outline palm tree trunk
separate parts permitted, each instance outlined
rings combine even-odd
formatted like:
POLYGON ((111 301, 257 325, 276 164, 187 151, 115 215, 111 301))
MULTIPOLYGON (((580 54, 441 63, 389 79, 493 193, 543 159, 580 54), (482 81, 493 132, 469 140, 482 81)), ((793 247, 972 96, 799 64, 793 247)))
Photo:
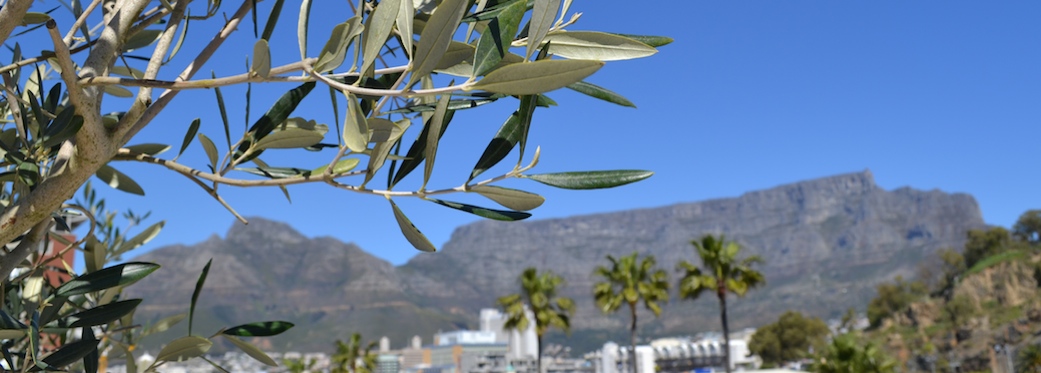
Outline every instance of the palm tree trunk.
POLYGON ((537 335, 537 354, 536 359, 537 373, 543 373, 541 367, 542 347, 543 349, 542 342, 542 335, 537 335))
POLYGON ((629 362, 631 367, 632 373, 637 373, 637 369, 636 340, 637 324, 636 303, 630 303, 631 319, 631 326, 630 345, 631 349, 629 362))
POLYGON ((724 343, 723 350, 724 348, 724 365, 726 373, 731 373, 730 358, 730 350, 729 348, 730 344, 726 302, 726 294, 724 289, 720 289, 718 292, 718 296, 720 301, 721 311, 721 318, 723 331, 724 343))

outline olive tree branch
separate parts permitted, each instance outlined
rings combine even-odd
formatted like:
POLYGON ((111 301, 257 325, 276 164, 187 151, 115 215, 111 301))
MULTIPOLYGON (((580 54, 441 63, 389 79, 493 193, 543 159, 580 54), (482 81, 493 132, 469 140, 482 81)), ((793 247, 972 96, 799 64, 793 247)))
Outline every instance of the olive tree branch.
MULTIPOLYGON (((76 89, 83 95, 82 105, 76 105, 76 111, 85 121, 72 140, 76 145, 73 154, 61 171, 48 175, 30 192, 25 194, 16 202, 0 212, 0 243, 9 243, 24 232, 39 228, 48 221, 52 212, 57 211, 64 202, 111 157, 117 148, 102 121, 100 113, 101 90, 96 88, 69 86, 70 97, 76 89)), ((106 14, 106 26, 83 66, 81 73, 86 76, 105 75, 122 46, 122 36, 135 17, 149 0, 125 0, 118 3, 118 11, 106 14)), ((28 251, 12 252, 0 258, 0 272, 6 276, 28 256, 28 251)), ((23 0, 12 0, 16 3, 23 0)))
POLYGON ((414 90, 404 90, 394 89, 390 90, 359 87, 338 82, 320 73, 315 72, 312 65, 306 61, 301 61, 305 72, 316 79, 338 90, 361 95, 379 96, 412 97, 417 96, 434 95, 446 93, 450 93, 465 89, 474 83, 467 83, 438 88, 414 90))
POLYGON ((47 21, 46 27, 53 43, 55 47, 55 55, 61 70, 60 74, 68 89, 69 99, 74 106, 80 106, 84 104, 86 98, 79 86, 74 63, 71 59, 71 55, 67 45, 62 39, 60 35, 55 21, 52 19, 47 21))
POLYGON ((8 0, 0 10, 0 44, 4 43, 10 35, 14 28, 22 23, 22 19, 27 12, 33 2, 32 0, 8 0))
POLYGON ((397 191, 362 188, 336 182, 336 178, 364 175, 366 170, 351 171, 342 173, 334 174, 327 178, 323 175, 311 174, 275 179, 249 180, 225 177, 221 175, 202 171, 173 161, 154 157, 146 154, 133 152, 125 147, 119 150, 113 161, 137 161, 162 166, 181 174, 191 179, 206 190, 212 196, 217 197, 214 189, 206 185, 202 180, 210 181, 218 184, 241 187, 286 186, 324 181, 338 188, 361 193, 386 196, 423 196, 455 193, 468 191, 472 187, 481 186, 516 177, 537 166, 541 149, 537 147, 532 160, 527 166, 475 183, 466 183, 458 187, 425 191, 397 191))
MULTIPOLYGON (((45 52, 40 55, 35 57, 24 59, 14 63, 0 67, 0 73, 14 70, 18 68, 37 63, 56 56, 53 52, 45 52)), ((87 49, 96 43, 96 39, 87 44, 75 47, 70 50, 70 54, 75 54, 87 49)))
MULTIPOLYGON (((231 178, 218 174, 206 172, 169 160, 158 158, 140 153, 135 153, 124 147, 118 151, 112 161, 136 161, 159 165, 194 178, 202 179, 225 185, 243 187, 282 186, 324 181, 319 175, 303 175, 276 179, 256 180, 251 180, 231 178)), ((362 170, 335 174, 334 178, 362 175, 366 172, 362 170)))
POLYGON ((4 83, 3 91, 7 101, 8 107, 13 119, 18 136, 25 142, 28 143, 28 139, 26 129, 20 114, 20 108, 18 104, 18 94, 12 89, 17 85, 10 73, 4 72, 0 74, 4 83))
MULTIPOLYGON (((176 80, 186 81, 193 77, 231 34, 248 14, 253 4, 253 0, 244 0, 239 8, 214 37, 189 65, 182 72, 176 80)), ((121 129, 116 133, 120 136, 119 145, 125 144, 152 121, 178 94, 180 90, 167 89, 144 112, 133 125, 121 129)))
MULTIPOLYGON (((213 79, 189 80, 175 80, 137 79, 107 76, 84 78, 80 80, 80 84, 87 86, 100 85, 112 85, 162 88, 172 90, 205 89, 235 85, 247 83, 298 82, 306 82, 315 81, 315 78, 307 76, 271 76, 267 78, 261 77, 253 73, 245 73, 237 75, 213 79)), ((303 63, 298 62, 272 68, 270 74, 277 75, 302 70, 303 63)), ((375 70, 375 74, 384 74, 401 72, 406 70, 407 66, 398 66, 384 69, 375 70)), ((339 74, 331 74, 330 77, 352 77, 359 76, 359 73, 343 73, 339 74)), ((316 58, 310 58, 306 60, 312 63, 316 61, 316 58)))
POLYGON ((35 223, 27 234, 21 240, 17 246, 10 252, 3 256, 3 259, 0 263, 0 281, 4 281, 9 278, 14 269, 26 258, 27 258, 36 247, 38 243, 42 241, 50 227, 51 222, 48 218, 35 223))
POLYGON ((87 18, 94 10, 104 0, 93 0, 69 29, 66 34, 62 40, 66 46, 71 46, 77 29, 81 27, 85 22, 87 18))
MULTIPOLYGON (((154 79, 157 75, 168 50, 173 40, 175 34, 181 22, 189 1, 183 0, 177 2, 166 28, 160 37, 153 51, 153 54, 148 63, 142 79, 154 79)), ((141 115, 151 101, 152 87, 143 87, 139 90, 135 101, 127 112, 120 120, 116 128, 123 128, 128 126, 128 123, 134 123, 141 115)))
POLYGON ((503 180, 520 176, 522 173, 535 167, 539 161, 540 148, 537 147, 531 163, 526 166, 506 173, 502 175, 491 178, 472 184, 466 183, 458 187, 435 190, 403 191, 381 190, 363 188, 356 186, 339 183, 333 180, 326 180, 327 183, 335 187, 355 192, 384 196, 385 197, 414 197, 425 198, 426 196, 448 194, 463 192, 467 192, 471 188, 477 186, 482 186, 503 180))
POLYGON ((130 35, 136 34, 138 32, 157 22, 170 13, 170 10, 163 6, 159 6, 144 13, 141 21, 140 21, 130 29, 130 35))

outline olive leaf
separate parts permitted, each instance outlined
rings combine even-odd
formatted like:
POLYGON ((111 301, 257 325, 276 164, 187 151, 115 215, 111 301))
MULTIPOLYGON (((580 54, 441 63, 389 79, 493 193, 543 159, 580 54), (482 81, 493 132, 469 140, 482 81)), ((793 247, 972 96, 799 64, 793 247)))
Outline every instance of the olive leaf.
POLYGON ((472 90, 477 89, 492 92, 516 95, 527 95, 548 92, 582 80, 597 71, 605 64, 601 61, 585 60, 552 60, 548 59, 527 63, 510 64, 493 71, 474 84, 466 87, 465 90, 472 90))
POLYGON ((653 175, 653 172, 641 170, 614 170, 608 171, 567 172, 529 175, 521 175, 521 177, 533 180, 548 185, 560 188, 569 189, 598 189, 615 187, 631 183, 645 179, 653 175))
POLYGON ((426 236, 421 233, 404 214, 396 204, 389 197, 388 200, 392 208, 395 219, 406 239, 418 250, 426 252, 435 252, 436 248, 429 240, 426 236))
POLYGON ((481 185, 472 187, 467 191, 477 193, 505 207, 519 211, 528 211, 536 208, 544 204, 545 198, 537 194, 519 190, 489 185, 481 185))

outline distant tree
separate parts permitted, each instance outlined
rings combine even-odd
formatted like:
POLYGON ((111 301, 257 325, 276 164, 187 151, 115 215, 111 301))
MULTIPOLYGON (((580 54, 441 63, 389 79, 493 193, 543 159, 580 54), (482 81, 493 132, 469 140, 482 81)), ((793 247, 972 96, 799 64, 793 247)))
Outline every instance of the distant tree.
POLYGON ((1030 344, 1019 349, 1016 359, 1016 373, 1032 373, 1041 372, 1041 345, 1035 344, 1030 344))
POLYGON ((287 372, 292 373, 302 373, 309 372, 313 371, 314 366, 318 363, 316 360, 312 358, 308 362, 304 362, 303 357, 298 359, 282 359, 281 362, 287 372))
POLYGON ((366 345, 362 346, 362 337, 360 333, 353 333, 346 343, 341 340, 335 342, 336 351, 331 357, 331 373, 370 373, 375 372, 377 364, 376 355, 370 351, 375 348, 377 344, 376 342, 371 342, 366 345), (361 361, 360 365, 357 363, 361 361))
POLYGON ((846 333, 835 337, 832 341, 824 350, 819 352, 810 368, 810 372, 825 373, 890 373, 896 371, 896 362, 887 356, 873 343, 867 342, 862 347, 856 336, 850 333, 846 333))
POLYGON ((849 307, 840 320, 839 329, 840 332, 849 332, 853 331, 856 326, 857 320, 857 313, 854 307, 849 307))
POLYGON ((726 372, 730 373, 729 329, 727 315, 726 297, 729 292, 743 297, 749 289, 765 284, 765 278, 761 273, 753 269, 754 265, 762 263, 762 258, 754 255, 741 259, 737 258, 741 248, 736 242, 727 242, 723 236, 716 237, 711 235, 707 235, 698 240, 690 241, 703 263, 700 268, 684 260, 679 263, 677 267, 685 273, 679 283, 679 294, 682 299, 695 299, 705 290, 713 291, 719 300, 724 340, 724 357, 726 362, 725 367, 726 372))
POLYGON ((653 255, 649 255, 640 260, 636 251, 631 254, 618 258, 608 255, 607 259, 611 262, 611 267, 599 266, 594 270, 594 275, 600 277, 603 281, 596 283, 593 288, 594 298, 601 311, 605 313, 610 313, 619 310, 623 305, 627 305, 631 318, 630 332, 631 366, 634 373, 636 369, 636 356, 635 352, 637 328, 637 305, 641 303, 657 317, 661 315, 660 303, 668 302, 668 294, 669 282, 667 273, 663 270, 656 268, 656 260, 653 255))
POLYGON ((971 268, 979 261, 988 257, 1002 252, 1008 249, 1011 238, 1008 230, 1001 227, 996 227, 986 230, 970 230, 967 234, 967 242, 963 253, 966 267, 971 268))
POLYGON ((1036 244, 1041 242, 1041 210, 1035 209, 1026 211, 1022 214, 1014 225, 1012 231, 1014 237, 1032 244, 1036 244))
POLYGON ((922 283, 917 281, 906 281, 900 276, 899 276, 891 283, 882 283, 877 286, 877 296, 868 303, 867 310, 867 315, 871 328, 877 328, 885 318, 890 316, 905 309, 915 300, 927 294, 926 286, 922 283))
POLYGON ((574 314, 575 306, 573 300, 566 297, 558 296, 557 292, 564 284, 563 278, 551 272, 539 274, 536 268, 529 267, 523 271, 519 279, 521 292, 499 298, 497 304, 502 307, 507 318, 503 328, 517 330, 525 330, 531 321, 525 314, 530 311, 534 318, 538 352, 536 358, 538 372, 542 372, 541 361, 544 334, 551 328, 558 328, 568 333, 570 332, 570 317, 574 314))
POLYGON ((787 362, 794 361, 811 356, 810 347, 812 346, 814 350, 819 351, 825 346, 825 339, 830 333, 827 323, 816 317, 806 317, 801 312, 789 311, 781 315, 776 322, 758 328, 751 338, 749 345, 749 350, 761 358, 765 366, 772 367, 787 362))
POLYGON ((964 273, 967 268, 964 256, 960 253, 953 249, 948 248, 940 251, 938 253, 942 263, 942 283, 943 289, 952 289, 958 278, 964 273))
POLYGON ((953 297, 945 303, 944 308, 945 315, 948 320, 955 329, 959 328, 963 323, 976 314, 977 310, 975 305, 969 297, 965 295, 958 295, 953 297))
POLYGON ((949 299, 954 286, 958 278, 963 275, 966 270, 965 258, 962 254, 955 250, 950 248, 946 248, 937 252, 936 257, 932 259, 920 262, 917 280, 922 282, 931 294, 941 296, 945 299, 949 299))

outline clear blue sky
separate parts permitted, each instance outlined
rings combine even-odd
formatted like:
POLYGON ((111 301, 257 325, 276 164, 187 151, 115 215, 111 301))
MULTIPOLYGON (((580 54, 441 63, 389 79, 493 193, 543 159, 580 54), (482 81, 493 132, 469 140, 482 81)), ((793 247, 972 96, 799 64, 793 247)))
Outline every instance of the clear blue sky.
MULTIPOLYGON (((1010 226, 1025 209, 1041 207, 1038 146, 1041 128, 1041 2, 916 1, 828 2, 780 1, 639 1, 576 1, 571 10, 585 14, 573 29, 671 36, 675 41, 647 59, 611 63, 589 80, 629 97, 639 109, 624 108, 561 90, 550 94, 561 106, 537 112, 530 144, 543 146, 539 172, 641 168, 656 171, 654 178, 614 190, 577 192, 559 190, 519 180, 503 184, 542 193, 549 201, 534 212, 537 219, 650 207, 724 197, 796 181, 870 169, 882 188, 912 187, 975 195, 987 223, 1010 226)), ((335 236, 399 265, 417 253, 401 236, 385 200, 315 185, 291 187, 292 205, 275 189, 221 188, 229 202, 243 214, 286 221, 309 236, 335 236)), ((108 192, 109 206, 153 211, 153 216, 168 221, 165 231, 145 249, 176 243, 192 244, 227 231, 234 217, 185 178, 154 166, 117 164, 146 188, 147 198, 108 192)), ((434 188, 460 185, 492 135, 512 108, 501 107, 460 112, 447 132, 438 158, 434 188)), ((203 132, 223 144, 223 135, 211 91, 201 91, 180 99, 134 142, 164 142, 178 145, 191 118, 203 117, 203 132)), ((438 247, 447 241, 454 228, 478 218, 424 202, 402 199, 398 203, 438 247)), ((224 75, 241 73, 253 39, 247 23, 236 37, 237 46, 203 68, 224 75)), ((275 56, 275 63, 291 62, 296 54, 294 1, 272 45, 286 52, 275 56)), ((325 87, 318 87, 298 114, 332 124, 325 87)), ((259 116, 289 85, 254 85, 251 119, 259 116)), ((243 90, 225 89, 235 129, 242 127, 243 90)), ((205 168, 203 151, 196 143, 181 160, 205 168)), ((345 17, 317 20, 314 35, 327 35, 329 27, 345 17)), ((190 31, 207 40, 213 31, 200 24, 190 31)), ((319 11, 316 15, 347 14, 346 5, 336 2, 336 11, 319 11)), ((324 40, 316 36, 310 49, 317 52, 324 40)), ((187 45, 181 53, 189 57, 199 45, 187 45)), ((262 2, 261 20, 272 4, 262 2)), ((236 5, 225 1, 225 12, 236 5)))

